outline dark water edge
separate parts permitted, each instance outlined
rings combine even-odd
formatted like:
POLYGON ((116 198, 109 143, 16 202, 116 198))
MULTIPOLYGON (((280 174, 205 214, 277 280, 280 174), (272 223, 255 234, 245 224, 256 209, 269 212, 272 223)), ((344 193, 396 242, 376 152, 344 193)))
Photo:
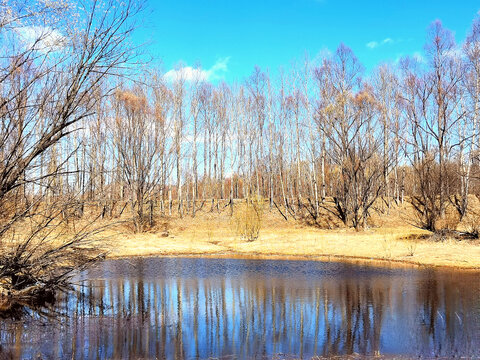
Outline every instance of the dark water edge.
POLYGON ((304 261, 180 258, 135 258, 105 261, 77 278, 76 291, 60 297, 56 303, 36 311, 24 307, 22 320, 0 319, 0 358, 84 359, 137 358, 195 359, 216 358, 233 359, 308 358, 340 355, 352 358, 380 356, 384 358, 480 358, 480 273, 427 269, 406 269, 375 267, 341 263, 304 261))

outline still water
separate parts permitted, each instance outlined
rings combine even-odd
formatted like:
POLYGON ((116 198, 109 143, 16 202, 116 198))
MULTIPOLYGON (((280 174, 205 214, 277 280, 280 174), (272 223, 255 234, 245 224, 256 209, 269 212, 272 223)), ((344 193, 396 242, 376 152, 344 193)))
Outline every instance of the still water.
POLYGON ((78 359, 129 358, 224 358, 228 359, 259 358, 309 358, 315 355, 323 356, 356 354, 391 357, 457 357, 480 358, 480 274, 418 269, 396 269, 327 262, 226 259, 166 258, 137 258, 126 260, 108 260, 77 277, 77 291, 64 296, 53 305, 38 312, 25 309, 25 316, 20 320, 0 319, 0 358, 74 358, 78 359))

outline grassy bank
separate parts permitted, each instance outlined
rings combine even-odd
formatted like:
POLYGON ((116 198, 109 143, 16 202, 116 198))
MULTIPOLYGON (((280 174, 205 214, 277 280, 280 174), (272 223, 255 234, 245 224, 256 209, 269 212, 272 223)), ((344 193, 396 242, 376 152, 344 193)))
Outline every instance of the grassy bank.
POLYGON ((320 229, 292 219, 286 221, 275 209, 264 212, 260 237, 254 241, 247 241, 236 234, 235 218, 230 216, 229 210, 199 213, 196 217, 170 218, 159 223, 154 229, 142 234, 134 234, 127 225, 118 225, 108 230, 104 243, 109 250, 108 258, 135 256, 205 256, 218 257, 285 258, 320 260, 379 261, 395 264, 408 264, 449 267, 468 269, 480 269, 480 244, 479 240, 446 238, 432 238, 431 233, 417 228, 411 224, 412 213, 407 204, 373 216, 370 227, 366 231, 357 232, 346 228, 320 229))

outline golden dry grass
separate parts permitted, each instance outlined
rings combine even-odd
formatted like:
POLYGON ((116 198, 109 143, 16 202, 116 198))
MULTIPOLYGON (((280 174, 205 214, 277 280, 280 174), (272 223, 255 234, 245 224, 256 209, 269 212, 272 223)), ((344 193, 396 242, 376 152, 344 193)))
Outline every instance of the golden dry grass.
POLYGON ((312 260, 385 261, 394 264, 409 264, 452 267, 467 269, 480 269, 480 241, 448 239, 444 241, 432 241, 428 233, 409 224, 412 214, 407 204, 373 216, 371 228, 358 233, 351 229, 340 228, 329 230, 318 229, 293 220, 285 221, 276 210, 266 211, 259 239, 250 243, 237 235, 228 210, 221 212, 204 212, 193 218, 189 216, 182 219, 174 218, 167 220, 156 230, 141 234, 134 234, 122 225, 109 230, 104 244, 110 249, 109 257, 148 256, 194 256, 308 259, 312 260), (163 231, 168 222, 168 237, 163 231))

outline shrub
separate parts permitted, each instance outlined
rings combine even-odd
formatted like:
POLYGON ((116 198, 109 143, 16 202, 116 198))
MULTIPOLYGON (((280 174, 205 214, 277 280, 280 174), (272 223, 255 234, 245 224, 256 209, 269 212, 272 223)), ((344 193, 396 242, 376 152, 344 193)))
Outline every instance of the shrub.
POLYGON ((260 197, 255 196, 246 200, 246 204, 242 207, 237 210, 234 216, 234 222, 236 229, 236 233, 244 239, 248 241, 253 241, 258 239, 262 225, 264 206, 264 200, 260 197))

